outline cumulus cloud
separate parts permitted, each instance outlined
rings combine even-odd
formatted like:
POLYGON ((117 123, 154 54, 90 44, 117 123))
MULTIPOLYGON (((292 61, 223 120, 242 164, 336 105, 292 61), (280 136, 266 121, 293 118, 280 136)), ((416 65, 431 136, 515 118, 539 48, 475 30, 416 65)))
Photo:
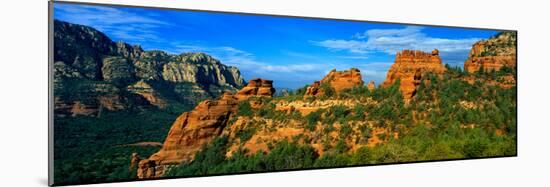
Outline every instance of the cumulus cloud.
POLYGON ((353 53, 361 54, 365 54, 368 53, 368 45, 365 41, 351 40, 323 40, 325 41, 313 42, 313 43, 319 46, 325 47, 331 50, 339 51, 343 50, 347 50, 353 53))
POLYGON ((375 51, 382 52, 393 55, 398 51, 405 49, 410 49, 428 51, 435 49, 437 49, 442 52, 452 52, 469 50, 473 43, 481 39, 477 38, 453 39, 431 37, 422 32, 423 27, 415 26, 410 26, 400 29, 374 29, 368 30, 363 33, 354 34, 352 40, 334 39, 312 42, 316 45, 324 47, 330 50, 345 50, 352 53, 363 54, 375 51))

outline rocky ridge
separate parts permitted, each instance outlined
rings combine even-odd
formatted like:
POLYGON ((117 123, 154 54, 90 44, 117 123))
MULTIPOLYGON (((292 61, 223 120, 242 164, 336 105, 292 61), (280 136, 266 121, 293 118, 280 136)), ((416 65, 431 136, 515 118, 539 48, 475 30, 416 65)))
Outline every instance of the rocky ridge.
POLYGON ((517 36, 516 32, 502 32, 486 40, 482 40, 477 42, 473 45, 468 58, 464 64, 464 69, 468 72, 472 73, 478 71, 482 66, 484 71, 498 71, 503 67, 507 67, 514 68, 516 65, 516 52, 517 36))
POLYGON ((235 92, 246 84, 237 67, 227 66, 216 59, 204 53, 183 53, 175 56, 159 50, 145 51, 138 45, 132 45, 122 42, 114 42, 101 32, 91 27, 54 20, 54 86, 56 94, 56 114, 71 115, 98 115, 102 102, 119 103, 121 107, 108 107, 104 109, 111 110, 123 109, 130 106, 151 105, 159 107, 167 106, 165 100, 169 99, 192 106, 196 105, 200 100, 214 98, 226 91, 235 92), (118 91, 114 95, 107 92, 101 92, 102 87, 112 87, 118 91), (86 91, 80 89, 75 93, 75 89, 86 87, 86 91), (138 87, 145 87, 137 91, 138 87))

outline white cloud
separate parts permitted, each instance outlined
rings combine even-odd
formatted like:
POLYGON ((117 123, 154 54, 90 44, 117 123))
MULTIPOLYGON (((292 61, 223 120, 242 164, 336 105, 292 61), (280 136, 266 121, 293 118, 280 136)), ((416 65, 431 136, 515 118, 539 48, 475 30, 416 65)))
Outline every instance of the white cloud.
POLYGON ((158 32, 153 30, 162 26, 171 26, 169 23, 155 19, 155 16, 150 14, 139 14, 135 12, 126 11, 110 7, 105 7, 86 5, 56 5, 54 10, 55 17, 53 18, 73 23, 85 25, 93 27, 118 39, 126 42, 135 43, 140 43, 144 41, 161 41, 162 38, 158 32))
POLYGON ((470 49, 473 43, 480 40, 479 38, 451 39, 431 37, 422 32, 423 28, 416 26, 409 26, 402 29, 374 29, 368 30, 363 33, 358 33, 354 35, 352 40, 335 39, 313 42, 315 44, 326 48, 330 50, 344 50, 358 54, 363 54, 374 51, 382 52, 393 55, 398 51, 406 49, 429 51, 436 49, 442 52, 447 52, 466 51, 470 49))
POLYGON ((350 59, 354 59, 361 60, 368 59, 368 56, 338 56, 338 58, 350 59))

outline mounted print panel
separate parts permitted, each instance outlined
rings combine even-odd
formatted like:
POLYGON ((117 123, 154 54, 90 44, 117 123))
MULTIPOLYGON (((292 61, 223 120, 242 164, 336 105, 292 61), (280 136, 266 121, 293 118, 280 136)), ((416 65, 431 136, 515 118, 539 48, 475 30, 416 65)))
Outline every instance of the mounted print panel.
POLYGON ((50 185, 66 185, 296 170, 513 156, 517 156, 517 35, 515 31, 361 21, 171 9, 63 2, 51 3, 50 34, 52 39, 51 58, 51 132, 50 185))

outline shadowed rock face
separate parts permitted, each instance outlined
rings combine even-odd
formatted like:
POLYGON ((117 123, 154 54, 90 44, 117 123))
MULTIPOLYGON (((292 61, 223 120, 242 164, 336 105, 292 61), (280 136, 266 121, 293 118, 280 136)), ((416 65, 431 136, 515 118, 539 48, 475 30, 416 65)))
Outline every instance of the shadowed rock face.
POLYGON ((324 94, 320 86, 325 83, 329 84, 331 88, 333 88, 336 93, 339 93, 344 90, 353 88, 354 87, 363 85, 364 83, 362 79, 361 74, 359 70, 355 68, 348 69, 350 70, 339 71, 333 70, 326 76, 320 81, 315 81, 312 85, 308 87, 306 91, 305 96, 319 96, 324 94))
POLYGON ((422 76, 428 72, 430 72, 441 75, 447 70, 443 64, 439 56, 439 52, 436 48, 432 53, 427 53, 422 51, 414 50, 404 50, 397 53, 395 61, 388 71, 386 80, 380 85, 383 87, 387 87, 392 85, 398 80, 400 80, 400 90, 402 93, 403 97, 406 102, 410 100, 416 93, 417 87, 420 83, 422 76))
POLYGON ((485 71, 497 71, 506 66, 512 68, 516 66, 516 52, 517 34, 514 32, 502 32, 489 39, 477 42, 473 45, 468 58, 464 65, 464 69, 469 73, 477 72, 482 66, 485 71))
POLYGON ((178 101, 189 107, 193 107, 204 99, 211 99, 219 96, 226 91, 235 92, 246 84, 236 67, 225 65, 213 57, 204 53, 184 53, 176 55, 157 50, 145 51, 138 45, 132 45, 122 42, 114 42, 103 33, 91 27, 54 20, 54 91, 57 97, 55 111, 56 116, 72 116, 76 115, 97 116, 102 109, 111 110, 117 110, 151 105, 163 108, 171 103, 166 100, 178 101), (111 87, 117 92, 105 92, 103 87, 111 87))

